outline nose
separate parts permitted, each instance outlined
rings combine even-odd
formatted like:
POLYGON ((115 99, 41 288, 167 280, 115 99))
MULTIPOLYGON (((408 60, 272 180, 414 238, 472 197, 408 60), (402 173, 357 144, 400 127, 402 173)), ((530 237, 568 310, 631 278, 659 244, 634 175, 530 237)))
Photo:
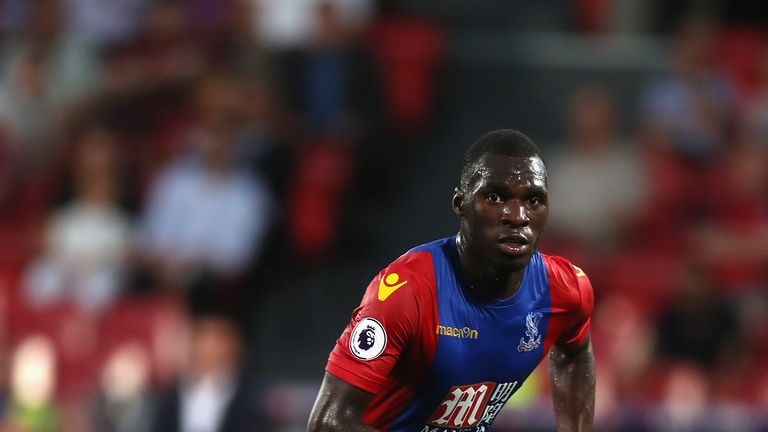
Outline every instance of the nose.
POLYGON ((528 226, 529 220, 524 203, 519 200, 508 200, 502 209, 502 224, 514 226, 528 226))

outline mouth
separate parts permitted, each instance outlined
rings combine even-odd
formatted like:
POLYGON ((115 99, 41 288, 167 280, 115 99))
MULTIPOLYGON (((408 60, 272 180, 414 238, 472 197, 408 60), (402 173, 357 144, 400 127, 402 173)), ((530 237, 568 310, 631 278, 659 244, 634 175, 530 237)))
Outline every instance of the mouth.
POLYGON ((506 254, 516 256, 524 255, 528 250, 530 246, 530 242, 527 237, 521 234, 515 233, 513 234, 507 234, 500 236, 497 240, 501 250, 506 254))

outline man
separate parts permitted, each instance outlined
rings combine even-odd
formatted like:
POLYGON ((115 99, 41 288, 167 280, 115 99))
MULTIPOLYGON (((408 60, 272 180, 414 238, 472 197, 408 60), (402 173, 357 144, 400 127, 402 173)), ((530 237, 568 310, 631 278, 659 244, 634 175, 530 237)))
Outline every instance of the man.
POLYGON ((544 255, 536 250, 548 214, 547 173, 538 148, 527 136, 512 130, 496 130, 483 136, 469 148, 452 202, 453 211, 460 219, 459 234, 414 248, 381 271, 371 284, 330 356, 326 374, 309 422, 309 431, 357 431, 478 432, 487 430, 503 406, 549 350, 555 416, 560 431, 591 431, 594 408, 595 369, 588 329, 594 296, 586 274, 563 258, 544 255))
POLYGON ((244 357, 243 336, 236 322, 229 312, 209 303, 203 306, 191 320, 187 361, 177 381, 161 393, 152 431, 159 432, 250 432, 263 429, 253 425, 261 424, 261 413, 253 409, 257 404, 254 383, 251 377, 246 375, 242 365, 244 357))

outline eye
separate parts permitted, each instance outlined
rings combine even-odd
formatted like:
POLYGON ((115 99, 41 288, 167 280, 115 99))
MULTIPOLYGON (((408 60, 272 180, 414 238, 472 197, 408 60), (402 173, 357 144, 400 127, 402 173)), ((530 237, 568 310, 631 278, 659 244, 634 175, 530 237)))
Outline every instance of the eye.
POLYGON ((527 204, 531 207, 537 207, 543 203, 543 201, 541 198, 537 197, 529 197, 527 200, 527 204))
POLYGON ((487 196, 487 198, 490 202, 495 203, 502 203, 503 201, 502 197, 499 194, 495 193, 489 193, 487 196))

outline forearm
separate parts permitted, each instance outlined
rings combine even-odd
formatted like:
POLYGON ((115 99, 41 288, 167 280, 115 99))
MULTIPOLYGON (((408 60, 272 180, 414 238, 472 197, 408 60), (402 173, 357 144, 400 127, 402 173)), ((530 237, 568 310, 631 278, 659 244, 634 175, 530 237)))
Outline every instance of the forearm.
POLYGON ((377 430, 362 423, 361 417, 364 410, 372 399, 373 395, 353 387, 340 380, 332 375, 326 373, 308 423, 308 432, 378 432, 377 430))
POLYGON ((308 427, 308 432, 378 432, 377 430, 362 423, 359 417, 356 413, 348 412, 341 412, 331 408, 329 409, 322 409, 318 411, 313 410, 308 427))
POLYGON ((591 431, 593 422, 595 397, 595 363, 591 343, 587 341, 585 345, 575 353, 565 353, 554 347, 550 350, 549 365, 554 408, 558 432, 577 432, 591 431))

